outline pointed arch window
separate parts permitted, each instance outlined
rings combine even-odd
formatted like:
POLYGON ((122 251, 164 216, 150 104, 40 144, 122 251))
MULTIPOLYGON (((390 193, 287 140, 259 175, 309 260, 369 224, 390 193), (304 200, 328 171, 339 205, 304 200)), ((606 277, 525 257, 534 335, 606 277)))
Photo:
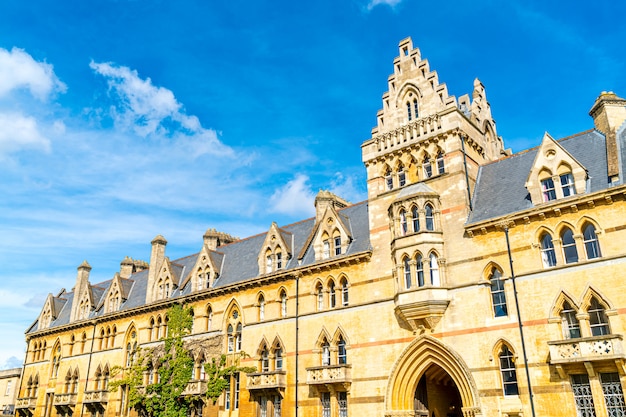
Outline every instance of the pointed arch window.
POLYGON ((321 347, 322 359, 322 366, 329 366, 330 364, 330 346, 327 340, 325 338, 324 340, 321 347))
POLYGON ((283 366, 283 352, 282 348, 279 343, 275 348, 274 351, 274 366, 275 370, 282 370, 283 366))
POLYGON ((323 241, 323 249, 322 258, 324 259, 328 259, 330 256, 330 242, 327 236, 323 241))
POLYGON ((433 174, 432 169, 431 161, 429 155, 425 155, 423 162, 423 166, 424 176, 426 178, 431 178, 433 174))
POLYGON ((343 365, 347 364, 347 358, 346 345, 345 341, 341 335, 337 343, 337 356, 338 364, 343 365))
POLYGON ((548 176, 548 178, 541 180, 541 186, 542 190, 543 200, 545 202, 551 201, 556 199, 556 193, 554 183, 552 178, 548 176))
POLYGON ((400 215, 400 233, 403 237, 407 234, 408 228, 406 214, 406 213, 403 208, 399 213, 400 215))
POLYGON ((563 193, 563 197, 567 197, 575 194, 574 178, 572 174, 573 173, 566 173, 560 175, 560 179, 561 187, 563 193))
POLYGON ((275 257, 276 255, 276 269, 279 270, 283 268, 283 262, 282 255, 282 251, 280 247, 279 246, 276 250, 275 257))
POLYGON ((406 104, 407 110, 407 117, 408 121, 411 121, 412 119, 412 113, 411 102, 407 102, 406 104))
POLYGON ((261 353, 261 372, 269 372, 269 352, 266 346, 264 346, 261 353))
POLYGON ((418 287, 422 287, 425 285, 424 274, 423 262, 423 258, 421 254, 417 254, 416 259, 416 278, 418 287))
POLYGON ((272 271, 272 258, 270 249, 268 249, 266 253, 266 269, 265 273, 271 273, 272 271))
POLYGON ((439 152, 437 155, 436 159, 436 163, 438 172, 438 174, 443 174, 445 171, 444 156, 443 152, 439 152))
POLYGON ((419 214, 417 206, 413 206, 411 210, 412 222, 413 232, 418 232, 420 231, 420 227, 419 214))
POLYGON ((58 375, 61 357, 61 349, 60 345, 56 345, 53 352, 52 363, 52 368, 51 377, 55 379, 58 375))
POLYGON ((490 286, 494 316, 497 317, 505 316, 508 314, 507 307, 506 297, 504 289, 504 282, 502 278, 502 274, 500 270, 494 267, 492 270, 489 280, 490 280, 490 286))
POLYGON ((209 331, 212 329, 213 315, 213 311, 211 306, 208 306, 207 311, 207 331, 209 331))
POLYGON ((319 311, 323 310, 324 306, 323 288, 321 283, 318 283, 316 289, 317 309, 319 311))
POLYGON ((408 258, 404 258, 403 262, 403 266, 405 286, 407 289, 411 288, 411 275, 409 259, 408 258))
POLYGON ((504 395, 519 395, 518 389, 517 378, 513 353, 509 349, 507 345, 503 345, 499 354, 500 370, 501 372, 504 395))
POLYGON ((329 298, 330 308, 335 308, 336 304, 336 290, 334 281, 331 280, 329 284, 329 298))
POLYGON ((237 352, 241 351, 242 347, 242 324, 238 323, 236 327, 235 342, 235 348, 237 352))
POLYGON ((418 103, 417 99, 415 99, 413 100, 414 116, 416 120, 419 116, 418 107, 418 103))
POLYGON ((287 315, 287 295, 285 291, 283 289, 280 294, 281 310, 281 317, 285 318, 287 315))
POLYGON ((562 325, 564 336, 568 339, 581 338, 580 324, 576 316, 576 312, 568 301, 564 301, 562 310, 560 315, 561 317, 562 325))
POLYGON ((234 329, 232 325, 233 324, 229 324, 227 328, 227 349, 229 353, 234 351, 234 329))
POLYGON ((342 278, 340 282, 341 290, 342 304, 343 306, 347 306, 349 302, 349 297, 348 282, 346 278, 344 278, 346 277, 342 278))
POLYGON ((400 188, 406 184, 406 174, 404 168, 404 167, 401 163, 398 168, 398 184, 400 188))
POLYGON ((606 314, 604 306, 600 303, 596 297, 592 297, 590 305, 588 309, 590 327, 592 336, 597 336, 606 335, 610 334, 610 330, 609 325, 608 318, 606 314))
POLYGON ((434 231, 434 211, 432 205, 428 203, 428 204, 425 205, 425 212, 426 230, 430 231, 434 231))
POLYGON ((576 245, 573 234, 572 230, 568 228, 564 228, 564 229, 561 233, 561 238, 564 257, 566 263, 573 263, 578 262, 578 255, 576 245))
POLYGON ((393 188, 393 179, 391 171, 391 169, 387 168, 384 175, 386 187, 387 190, 392 190, 393 188))
POLYGON ((437 255, 435 253, 431 253, 430 256, 430 273, 431 285, 436 286, 440 286, 441 284, 440 279, 438 259, 437 255))
POLYGON ((261 321, 265 319, 265 299, 263 295, 262 294, 259 296, 258 303, 258 310, 259 320, 261 321))
POLYGON ((542 260, 544 267, 552 267, 557 265, 556 256, 551 234, 547 233, 542 234, 540 241, 541 243, 541 250, 542 260))
POLYGON ((601 255, 600 249, 597 236, 594 225, 587 223, 583 230, 583 237, 584 243, 587 259, 594 259, 600 257, 601 255))

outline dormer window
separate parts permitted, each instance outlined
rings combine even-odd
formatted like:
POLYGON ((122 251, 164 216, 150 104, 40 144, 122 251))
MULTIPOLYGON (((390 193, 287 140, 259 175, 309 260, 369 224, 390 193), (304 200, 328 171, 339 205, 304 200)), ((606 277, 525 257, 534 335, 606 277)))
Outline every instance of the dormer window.
POLYGON ((278 269, 282 269, 283 265, 282 264, 282 253, 279 248, 276 253, 276 268, 278 269))
POLYGON ((323 251, 322 258, 324 259, 328 259, 330 256, 330 243, 328 239, 324 239, 326 240, 323 240, 323 251))
POLYGON ((547 178, 543 180, 541 180, 541 186, 542 190, 543 200, 545 202, 551 201, 556 199, 556 193, 554 183, 552 179, 553 178, 547 178))
POLYGON ((335 255, 341 255, 341 236, 339 235, 337 236, 335 236, 333 240, 334 240, 334 247, 335 255))
POLYGON ((266 273, 271 273, 272 271, 272 259, 271 254, 268 253, 268 255, 266 255, 266 273))

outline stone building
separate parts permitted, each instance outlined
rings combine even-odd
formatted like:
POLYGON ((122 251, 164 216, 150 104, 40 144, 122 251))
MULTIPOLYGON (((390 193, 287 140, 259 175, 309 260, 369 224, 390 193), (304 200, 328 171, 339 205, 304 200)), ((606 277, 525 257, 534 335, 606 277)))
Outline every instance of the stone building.
POLYGON ((14 368, 10 369, 0 370, 0 414, 6 416, 13 416, 14 414, 15 407, 22 368, 14 368))
POLYGON ((626 383, 623 338, 626 314, 626 297, 620 272, 626 263, 626 127, 626 101, 611 93, 602 93, 591 107, 590 130, 557 140, 546 133, 538 146, 512 155, 497 132, 483 83, 475 79, 471 95, 452 96, 409 38, 401 41, 374 129, 361 146, 367 177, 368 199, 354 205, 329 192, 320 192, 315 201, 316 216, 291 225, 272 224, 266 233, 240 239, 209 229, 198 252, 180 259, 168 259, 165 237, 154 238, 149 263, 126 258, 110 280, 91 284, 89 263, 80 264, 73 290, 49 295, 38 318, 26 332, 28 348, 17 407, 21 416, 87 415, 112 417, 138 414, 127 406, 126 391, 108 392, 111 367, 127 365, 137 347, 157 347, 167 332, 166 310, 174 303, 184 303, 194 308, 193 333, 188 340, 213 341, 192 352, 198 367, 187 392, 200 394, 205 386, 202 364, 217 353, 251 355, 241 363, 257 367, 258 372, 234 377, 216 406, 199 403, 192 415, 332 417, 361 416, 622 416, 626 414, 623 392, 626 383))

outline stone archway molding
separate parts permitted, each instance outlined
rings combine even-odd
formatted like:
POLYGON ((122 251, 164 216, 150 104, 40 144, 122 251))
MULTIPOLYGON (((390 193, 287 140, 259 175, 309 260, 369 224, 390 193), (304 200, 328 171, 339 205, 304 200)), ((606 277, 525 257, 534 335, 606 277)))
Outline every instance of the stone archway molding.
POLYGON ((464 417, 482 417, 478 392, 469 368, 458 354, 438 340, 428 335, 422 335, 408 345, 399 357, 393 367, 390 375, 385 398, 385 417, 406 417, 415 415, 413 400, 415 391, 421 377, 431 365, 438 365, 450 375, 460 393, 462 404, 462 410, 464 417))

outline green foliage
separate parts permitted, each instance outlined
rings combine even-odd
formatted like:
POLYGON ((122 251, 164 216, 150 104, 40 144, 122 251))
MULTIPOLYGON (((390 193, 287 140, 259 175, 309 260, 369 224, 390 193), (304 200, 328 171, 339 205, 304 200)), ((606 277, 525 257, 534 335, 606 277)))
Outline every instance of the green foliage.
POLYGON ((215 404, 230 382, 231 376, 237 373, 250 373, 258 371, 255 367, 245 367, 239 366, 238 359, 235 365, 227 366, 227 356, 223 354, 218 358, 212 358, 211 363, 204 364, 207 377, 207 387, 206 398, 210 400, 215 404))

